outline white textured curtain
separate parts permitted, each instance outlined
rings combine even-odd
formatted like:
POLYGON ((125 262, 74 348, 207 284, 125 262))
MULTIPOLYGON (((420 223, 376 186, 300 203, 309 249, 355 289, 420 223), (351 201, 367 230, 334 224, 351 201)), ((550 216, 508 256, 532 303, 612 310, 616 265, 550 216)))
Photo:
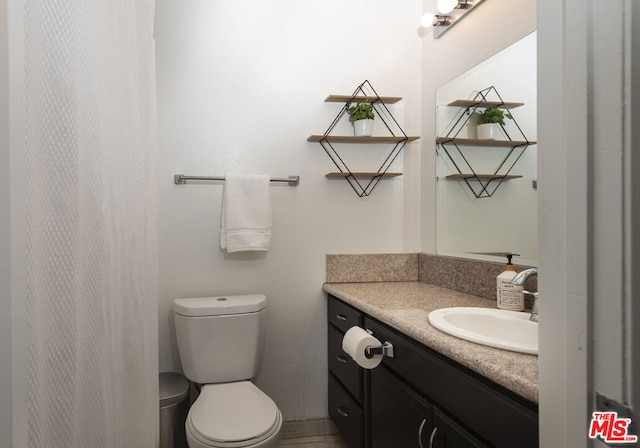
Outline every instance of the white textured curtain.
POLYGON ((27 351, 28 447, 56 448, 143 447, 158 446, 157 306, 156 279, 157 254, 155 181, 156 145, 155 80, 153 32, 154 0, 25 0, 26 191, 27 195, 26 237, 28 346, 27 351))

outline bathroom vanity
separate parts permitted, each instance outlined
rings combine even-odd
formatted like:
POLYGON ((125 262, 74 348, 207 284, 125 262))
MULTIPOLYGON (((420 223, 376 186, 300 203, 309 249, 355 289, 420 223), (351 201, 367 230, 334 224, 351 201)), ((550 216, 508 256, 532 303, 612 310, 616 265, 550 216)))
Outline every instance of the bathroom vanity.
POLYGON ((537 357, 481 346, 452 337, 430 326, 426 317, 431 310, 451 306, 494 306, 496 302, 418 282, 325 284, 324 288, 328 295, 329 414, 351 448, 430 447, 538 447, 537 385, 537 357), (385 356, 379 366, 370 370, 360 368, 342 349, 342 336, 352 325, 371 330, 376 339, 393 344, 394 357, 385 356))

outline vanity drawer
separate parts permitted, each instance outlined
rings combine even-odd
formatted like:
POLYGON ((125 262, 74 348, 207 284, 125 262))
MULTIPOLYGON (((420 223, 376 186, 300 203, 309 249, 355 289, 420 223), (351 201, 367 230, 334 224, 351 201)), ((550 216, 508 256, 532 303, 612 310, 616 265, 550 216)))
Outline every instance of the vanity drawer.
POLYGON ((341 301, 332 296, 329 296, 328 305, 328 321, 343 332, 343 333, 353 326, 362 326, 363 315, 360 311, 341 301))
POLYGON ((423 393, 432 402, 461 421, 472 431, 496 447, 513 447, 513 441, 518 441, 518 447, 538 448, 538 427, 537 406, 494 383, 482 378, 460 365, 411 340, 400 333, 375 320, 367 318, 364 327, 373 331, 373 335, 380 340, 392 342, 394 349, 394 358, 384 357, 383 364, 423 393))
POLYGON ((360 403, 362 403, 362 369, 357 365, 353 359, 342 350, 342 342, 343 334, 333 327, 329 325, 328 332, 328 364, 330 370, 353 396, 360 403))
POLYGON ((348 448, 363 448, 364 444, 364 414, 362 409, 342 387, 338 381, 330 373, 328 381, 328 396, 329 416, 336 426, 347 444, 348 448))

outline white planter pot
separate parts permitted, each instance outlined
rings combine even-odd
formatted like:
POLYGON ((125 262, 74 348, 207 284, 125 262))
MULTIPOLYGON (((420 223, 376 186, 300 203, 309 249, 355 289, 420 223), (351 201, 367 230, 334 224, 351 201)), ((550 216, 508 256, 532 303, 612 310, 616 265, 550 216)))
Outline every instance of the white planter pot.
POLYGON ((354 134, 356 136, 372 136, 373 130, 373 125, 374 119, 364 119, 362 120, 358 120, 353 122, 354 134))
POLYGON ((487 123, 483 124, 477 125, 476 132, 477 130, 477 138, 483 140, 497 140, 500 135, 500 125, 497 123, 487 123))

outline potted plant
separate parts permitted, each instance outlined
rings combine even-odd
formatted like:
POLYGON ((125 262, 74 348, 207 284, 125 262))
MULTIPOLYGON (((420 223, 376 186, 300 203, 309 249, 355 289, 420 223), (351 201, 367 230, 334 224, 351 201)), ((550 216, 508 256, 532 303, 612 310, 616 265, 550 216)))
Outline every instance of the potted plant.
POLYGON ((485 140, 496 140, 499 135, 500 125, 505 127, 505 118, 512 119, 511 115, 494 106, 490 106, 481 113, 479 113, 477 121, 477 138, 485 140))
POLYGON ((363 102, 347 108, 348 113, 354 129, 354 136, 371 136, 373 127, 374 116, 373 107, 369 102, 363 102))

